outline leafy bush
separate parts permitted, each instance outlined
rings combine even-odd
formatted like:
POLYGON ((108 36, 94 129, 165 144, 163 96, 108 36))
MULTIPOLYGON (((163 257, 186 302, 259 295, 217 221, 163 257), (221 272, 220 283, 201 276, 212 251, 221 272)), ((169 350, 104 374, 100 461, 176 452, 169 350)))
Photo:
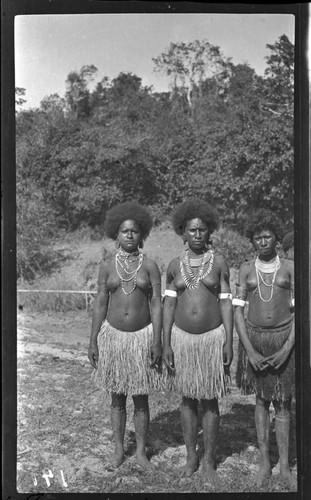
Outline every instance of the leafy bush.
POLYGON ((17 188, 17 277, 24 281, 31 281, 37 276, 49 274, 59 268, 60 262, 65 259, 62 250, 57 250, 53 249, 50 242, 55 241, 56 225, 55 218, 51 209, 45 202, 42 194, 33 186, 27 186, 20 187, 22 183, 18 183, 17 188))
POLYGON ((222 226, 219 230, 214 232, 212 236, 213 246, 215 250, 219 254, 223 256, 226 260, 229 266, 238 269, 244 261, 252 259, 254 256, 254 252, 252 246, 250 242, 246 237, 241 235, 237 232, 222 226))

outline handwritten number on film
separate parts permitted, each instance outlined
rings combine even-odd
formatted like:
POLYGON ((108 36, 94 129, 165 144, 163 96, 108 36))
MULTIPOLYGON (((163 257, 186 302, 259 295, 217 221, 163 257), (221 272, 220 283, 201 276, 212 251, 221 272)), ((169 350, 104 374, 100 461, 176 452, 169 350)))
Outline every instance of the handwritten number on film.
MULTIPOLYGON (((43 471, 43 473, 42 478, 45 479, 48 488, 52 484, 50 483, 50 479, 54 478, 54 476, 51 470, 49 468, 48 473, 47 473, 43 471)), ((64 475, 63 470, 60 470, 60 473, 63 484, 64 487, 68 487, 68 485, 65 479, 64 475)), ((33 475, 33 480, 35 487, 38 484, 37 479, 35 475, 33 475)))
POLYGON ((47 485, 48 488, 50 485, 50 483, 49 478, 53 478, 54 477, 52 471, 50 470, 48 470, 48 474, 44 473, 43 472, 42 479, 43 477, 46 481, 47 485))

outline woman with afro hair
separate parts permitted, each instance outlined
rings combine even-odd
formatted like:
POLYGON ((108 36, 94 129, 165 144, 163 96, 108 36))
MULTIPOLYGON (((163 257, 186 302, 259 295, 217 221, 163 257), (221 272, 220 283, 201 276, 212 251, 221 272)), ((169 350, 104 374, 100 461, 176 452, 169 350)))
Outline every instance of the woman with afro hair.
POLYGON ((187 453, 186 463, 181 470, 182 475, 191 476, 199 466, 196 448, 198 429, 198 403, 201 402, 203 414, 202 421, 204 447, 203 470, 208 480, 216 481, 218 477, 215 467, 215 451, 218 440, 220 418, 219 413, 218 398, 225 394, 226 379, 225 370, 229 368, 233 354, 232 347, 233 319, 228 265, 223 257, 215 254, 211 247, 210 236, 218 226, 218 213, 206 202, 194 197, 177 206, 172 216, 173 227, 176 233, 181 236, 187 247, 182 255, 172 260, 168 266, 167 273, 163 317, 163 360, 167 366, 166 377, 167 388, 177 392, 182 396, 181 413, 181 422, 187 453))
POLYGON ((269 408, 272 400, 275 411, 275 423, 276 439, 279 453, 280 475, 290 488, 296 488, 297 484, 290 472, 288 456, 291 399, 295 396, 295 367, 294 342, 295 338, 294 315, 294 261, 278 257, 277 249, 283 235, 279 218, 266 208, 257 212, 249 217, 246 232, 257 253, 256 258, 241 264, 236 291, 236 296, 233 300, 235 311, 235 324, 241 342, 239 352, 237 379, 238 385, 246 393, 256 392, 255 421, 260 454, 260 467, 254 481, 260 486, 272 474, 269 456, 269 433, 270 423, 269 408), (244 311, 247 300, 248 308, 246 320, 244 311))
POLYGON ((161 340, 162 319, 161 302, 161 276, 157 265, 140 251, 152 227, 152 219, 147 209, 135 202, 125 202, 108 210, 105 219, 105 234, 116 241, 117 255, 109 262, 101 262, 98 281, 98 289, 93 311, 92 326, 88 355, 90 362, 94 369, 93 376, 94 382, 99 388, 106 389, 111 395, 111 422, 115 445, 115 451, 111 461, 117 468, 124 461, 124 438, 126 422, 126 396, 131 393, 134 404, 134 423, 137 447, 136 452, 136 460, 144 469, 152 467, 145 450, 149 423, 149 413, 148 394, 150 390, 158 388, 160 382, 159 365, 162 351, 161 340))

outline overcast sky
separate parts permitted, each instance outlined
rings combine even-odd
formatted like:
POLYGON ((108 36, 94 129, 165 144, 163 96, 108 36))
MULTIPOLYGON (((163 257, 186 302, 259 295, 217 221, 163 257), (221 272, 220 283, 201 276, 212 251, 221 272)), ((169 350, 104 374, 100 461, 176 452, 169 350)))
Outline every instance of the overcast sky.
POLYGON ((224 56, 232 58, 233 63, 248 63, 257 73, 262 75, 266 66, 265 56, 271 54, 265 45, 275 43, 282 34, 286 34, 290 41, 294 44, 294 16, 290 14, 186 14, 153 14, 83 14, 69 15, 65 14, 16 16, 15 21, 15 86, 25 88, 27 102, 23 108, 38 107, 43 97, 56 93, 63 97, 65 93, 65 81, 70 71, 79 71, 83 65, 94 65, 98 68, 97 81, 106 76, 113 80, 121 72, 131 72, 142 78, 143 85, 152 86, 156 91, 168 90, 168 79, 153 72, 154 64, 152 60, 168 48, 171 42, 190 42, 196 40, 208 40, 211 44, 219 46, 224 56))

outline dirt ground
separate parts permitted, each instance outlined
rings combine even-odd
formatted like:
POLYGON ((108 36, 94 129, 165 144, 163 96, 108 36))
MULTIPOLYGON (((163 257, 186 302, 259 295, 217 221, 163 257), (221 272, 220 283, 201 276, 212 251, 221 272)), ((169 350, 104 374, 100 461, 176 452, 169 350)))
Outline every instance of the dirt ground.
MULTIPOLYGON (((134 461, 135 441, 133 421, 133 404, 130 397, 127 404, 126 459, 119 469, 110 468, 108 458, 113 449, 110 425, 110 398, 94 387, 90 377, 92 370, 87 358, 87 351, 91 319, 86 311, 46 314, 18 312, 18 439, 17 488, 19 493, 188 493, 229 492, 289 492, 279 479, 274 424, 274 414, 271 407, 271 445, 272 477, 259 489, 252 482, 258 469, 259 459, 254 420, 254 396, 242 396, 234 384, 235 360, 232 366, 232 393, 220 400, 221 424, 217 455, 217 468, 221 482, 215 487, 205 479, 200 468, 191 478, 181 478, 177 469, 185 460, 185 449, 180 424, 179 411, 180 397, 174 393, 162 392, 152 393, 149 398, 151 419, 147 452, 150 459, 157 467, 153 472, 144 472, 134 461)), ((295 434, 295 409, 293 405, 290 454, 292 474, 297 477, 295 434)), ((202 429, 198 437, 199 456, 202 455, 202 429)))

